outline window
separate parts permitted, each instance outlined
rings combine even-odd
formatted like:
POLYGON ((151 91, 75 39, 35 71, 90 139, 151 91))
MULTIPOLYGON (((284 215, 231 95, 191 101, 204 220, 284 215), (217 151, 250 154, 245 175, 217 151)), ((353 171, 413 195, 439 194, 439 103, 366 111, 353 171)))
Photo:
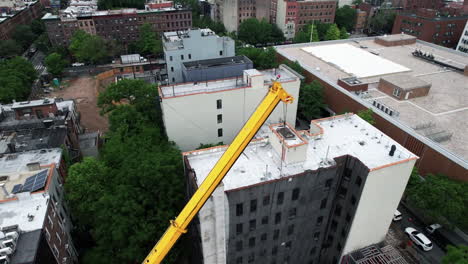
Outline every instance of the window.
POLYGON ((325 186, 326 189, 330 189, 331 185, 332 185, 333 179, 328 179, 327 181, 326 179, 325 186))
POLYGON ((353 195, 351 198, 351 204, 354 205, 355 205, 357 200, 355 196, 353 195))
POLYGON ((257 208, 257 200, 255 199, 253 200, 251 200, 250 203, 250 212, 255 212, 257 208))
POLYGON ((169 57, 171 62, 172 60, 173 62, 173 57, 172 56, 169 57))
POLYGON ((181 55, 181 60, 184 60, 184 55, 181 55))
POLYGON ((339 192, 338 190, 338 195, 342 198, 344 198, 345 197, 347 193, 347 189, 344 187, 340 187, 339 192))
POLYGON ((316 252, 316 247, 313 247, 310 251, 310 255, 314 255, 316 252))
POLYGON ((294 232, 294 224, 288 226, 287 235, 292 235, 294 232))
POLYGON ((276 213, 275 218, 275 224, 279 224, 281 221, 281 212, 277 212, 279 213, 276 213))
POLYGON ((286 242, 285 247, 288 249, 290 249, 292 245, 292 243, 293 242, 290 241, 286 242))
POLYGON ((342 207, 339 205, 337 205, 335 209, 335 212, 333 213, 337 216, 340 216, 341 214, 342 207))
POLYGON ((267 196, 264 196, 263 200, 263 204, 264 206, 269 204, 270 200, 270 196, 269 195, 265 195, 267 196))
POLYGON ((243 213, 243 205, 244 204, 240 203, 236 205, 236 216, 241 216, 243 213))
POLYGON ((317 219, 316 224, 318 226, 320 226, 322 224, 323 220, 323 216, 319 216, 317 219))
POLYGON ((344 238, 345 238, 346 234, 346 230, 344 226, 341 231, 341 237, 344 238))
POLYGON ((172 81, 173 82, 175 82, 175 78, 173 76, 172 81))
POLYGON ((59 242, 59 246, 62 242, 61 239, 58 233, 56 231, 56 237, 59 242))
POLYGON ((400 89, 396 88, 394 88, 393 93, 394 96, 396 97, 400 97, 401 91, 400 89))
POLYGON ((356 185, 360 186, 362 182, 362 179, 359 175, 356 179, 356 183, 355 181, 356 185))
POLYGON ((171 72, 174 72, 174 68, 172 66, 171 68, 171 72))
POLYGON ((267 234, 265 233, 264 232, 261 236, 261 241, 266 241, 267 239, 267 234))
POLYGON ((281 205, 283 203, 284 197, 284 192, 279 192, 277 198, 277 205, 281 205))
POLYGON ((254 231, 256 227, 256 219, 253 219, 249 221, 249 229, 250 231, 254 231))
POLYGON ((223 100, 219 99, 216 101, 217 109, 222 109, 222 101, 223 100))
POLYGON ((272 249, 272 255, 276 255, 278 250, 277 246, 274 246, 272 249))
POLYGON ((295 188, 294 190, 293 188, 292 196, 292 200, 294 201, 298 199, 299 198, 300 190, 299 188, 295 188))
POLYGON ((255 237, 251 237, 250 239, 249 237, 249 247, 251 248, 255 247, 255 237))
POLYGON ((327 199, 326 198, 321 201, 320 209, 324 209, 325 208, 327 203, 327 199))
POLYGON ((236 260, 236 264, 242 264, 243 261, 242 257, 237 257, 236 260))
POLYGON ((351 219, 351 215, 350 217, 349 212, 346 216, 346 219, 345 219, 347 223, 349 223, 351 219))
POLYGON ((338 225, 336 221, 334 219, 331 224, 331 230, 332 232, 336 232, 337 228, 337 224, 338 225))
POLYGON ((347 168, 345 168, 344 171, 344 180, 348 180, 347 181, 349 180, 351 176, 351 171, 352 173, 351 169, 347 168))
POLYGON ((49 242, 51 237, 50 233, 46 227, 45 229, 46 237, 49 242))
POLYGON ((217 117, 217 122, 218 124, 222 123, 222 114, 218 114, 217 117))
POLYGON ((244 224, 240 223, 236 225, 236 234, 238 235, 242 233, 243 231, 243 225, 244 224))
POLYGON ((59 252, 55 244, 53 246, 53 253, 58 259, 59 255, 59 252))
POLYGON ((192 58, 190 53, 189 55, 188 53, 188 58, 191 59, 192 58))
POLYGON ((273 236, 273 240, 277 240, 279 238, 280 230, 279 229, 275 229, 274 232, 273 236))
POLYGON ((290 220, 295 218, 297 213, 297 209, 295 208, 290 208, 288 217, 290 220))
POLYGON ((219 51, 219 55, 222 56, 223 55, 223 51, 219 51))
POLYGON ((339 251, 341 251, 342 247, 340 243, 338 243, 336 249, 339 251))
POLYGON ((35 110, 37 118, 41 119, 42 118, 44 117, 42 111, 43 110, 37 109, 39 110, 35 110))
POLYGON ((318 241, 320 234, 320 232, 315 232, 314 235, 314 240, 317 241, 318 241))
POLYGON ((223 130, 224 129, 220 128, 218 130, 218 137, 222 137, 223 135, 223 130))
POLYGON ((236 250, 238 251, 242 251, 243 245, 242 240, 238 241, 236 243, 236 250))
POLYGON ((263 216, 261 222, 263 225, 268 224, 268 216, 263 216))

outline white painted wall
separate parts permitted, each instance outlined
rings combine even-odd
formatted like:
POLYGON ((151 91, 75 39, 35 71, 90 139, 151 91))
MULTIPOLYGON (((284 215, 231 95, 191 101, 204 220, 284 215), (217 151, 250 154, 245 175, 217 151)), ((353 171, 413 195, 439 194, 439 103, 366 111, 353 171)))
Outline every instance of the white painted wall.
POLYGON ((347 240, 345 244, 342 256, 369 245, 383 241, 389 229, 394 213, 397 208, 404 191, 414 165, 417 160, 410 161, 370 172, 365 183, 352 223, 347 240))
MULTIPOLYGON (((464 40, 465 42, 468 41, 468 21, 467 21, 464 29, 462 33, 456 49, 457 50, 461 52, 463 52, 465 51, 461 51, 460 47, 461 48, 468 49, 468 44, 464 44, 463 41, 464 40)), ((466 53, 468 53, 467 51, 466 53)))
MULTIPOLYGON (((163 118, 167 134, 170 140, 175 142, 183 152, 196 149, 201 143, 205 144, 223 142, 225 145, 231 143, 234 138, 267 93, 269 88, 268 85, 261 85, 257 86, 217 92, 199 94, 163 99, 161 105, 163 113, 163 118), (222 109, 217 109, 216 100, 222 99, 222 109), (217 115, 222 113, 223 121, 220 125, 217 122, 217 115), (223 128, 223 136, 218 138, 218 128, 223 128)), ((284 89, 295 98, 294 102, 287 105, 287 120, 291 125, 295 124, 299 94, 300 81, 298 77, 296 80, 282 83, 284 89)), ((276 123, 282 121, 284 116, 282 103, 281 102, 270 116, 267 122, 276 123)))

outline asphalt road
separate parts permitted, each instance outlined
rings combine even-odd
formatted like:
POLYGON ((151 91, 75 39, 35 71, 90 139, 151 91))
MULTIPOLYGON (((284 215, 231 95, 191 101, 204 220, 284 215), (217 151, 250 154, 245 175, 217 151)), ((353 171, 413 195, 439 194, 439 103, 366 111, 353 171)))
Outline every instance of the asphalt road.
POLYGON ((446 253, 438 246, 434 240, 425 230, 425 226, 421 223, 415 219, 415 217, 402 206, 400 205, 398 209, 402 214, 403 218, 402 220, 397 222, 396 224, 403 232, 406 227, 412 227, 419 231, 423 233, 432 241, 433 245, 433 249, 426 252, 422 250, 418 247, 413 244, 416 249, 418 253, 418 259, 420 259, 421 263, 441 263, 442 258, 446 253))

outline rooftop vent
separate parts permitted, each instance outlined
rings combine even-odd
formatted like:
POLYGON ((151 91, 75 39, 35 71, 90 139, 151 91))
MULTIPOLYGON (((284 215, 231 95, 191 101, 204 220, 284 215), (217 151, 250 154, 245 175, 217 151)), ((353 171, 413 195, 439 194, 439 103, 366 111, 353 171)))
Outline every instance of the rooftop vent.
POLYGON ((285 127, 280 127, 282 128, 278 128, 276 131, 281 134, 283 138, 288 139, 294 139, 295 137, 294 133, 292 133, 292 132, 289 128, 285 127))

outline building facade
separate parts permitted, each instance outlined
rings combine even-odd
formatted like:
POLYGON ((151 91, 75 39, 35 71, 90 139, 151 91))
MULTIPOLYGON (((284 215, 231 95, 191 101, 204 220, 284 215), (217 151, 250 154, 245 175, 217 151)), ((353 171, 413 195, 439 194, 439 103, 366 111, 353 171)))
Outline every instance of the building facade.
MULTIPOLYGON (((159 93, 166 132, 170 140, 175 142, 182 151, 194 150, 202 144, 229 144, 267 93, 272 80, 279 78, 284 88, 295 98, 299 97, 300 77, 286 66, 282 65, 277 69, 258 71, 254 69, 245 70, 242 76, 197 83, 188 83, 164 86, 159 87, 159 93), (180 124, 185 124, 185 129, 180 129, 180 124), (188 136, 187 131, 190 131, 188 136)), ((292 104, 288 105, 287 110, 280 108, 276 109, 269 117, 268 122, 280 122, 285 121, 295 124, 298 100, 294 100, 292 104)))
POLYGON ((468 15, 449 15, 447 16, 443 15, 438 11, 430 9, 418 9, 415 14, 399 14, 396 16, 392 31, 392 34, 396 34, 403 33, 415 36, 419 39, 424 41, 451 48, 455 48, 462 34, 463 29, 468 19, 468 15))
POLYGON ((468 53, 468 20, 467 22, 461 36, 456 49, 459 51, 463 52, 468 53))
POLYGON ((235 49, 234 40, 228 37, 219 37, 214 32, 209 29, 190 29, 192 30, 182 31, 167 32, 163 34, 163 47, 168 77, 168 83, 179 83, 183 81, 182 70, 182 63, 210 59, 230 57, 235 56, 235 49))
POLYGON ((332 23, 334 22, 335 12, 337 5, 337 1, 319 0, 306 0, 300 1, 278 0, 277 5, 276 23, 283 32, 285 37, 288 39, 292 39, 298 31, 302 30, 304 26, 314 23, 312 22, 332 23))
POLYGON ((215 20, 223 23, 229 32, 233 31, 237 31, 240 24, 245 20, 251 18, 255 18, 259 20, 265 19, 271 22, 272 18, 270 17, 276 13, 274 6, 277 0, 214 0, 214 16, 215 20))
POLYGON ((39 18, 42 14, 43 6, 41 2, 37 1, 35 2, 29 3, 23 7, 22 7, 17 10, 10 11, 10 14, 0 14, 0 40, 5 40, 10 39, 15 29, 19 25, 28 25, 35 19, 39 18))
MULTIPOLYGON (((289 125, 273 124, 264 130, 263 139, 252 142, 238 159, 215 192, 199 213, 198 225, 194 225, 192 232, 199 235, 193 241, 200 241, 204 263, 339 263, 341 257, 355 250, 383 241, 387 232, 417 157, 354 114, 345 115, 312 121, 308 131, 297 131, 289 125), (387 143, 382 144, 371 135, 382 135, 380 139, 387 143)), ((226 148, 222 146, 183 153, 189 186, 199 186, 226 148)))
POLYGON ((45 23, 47 33, 52 44, 67 46, 70 42, 73 33, 79 29, 83 30, 87 33, 100 36, 106 40, 116 40, 125 45, 135 41, 139 38, 139 30, 142 25, 146 23, 150 24, 155 32, 162 33, 177 30, 185 30, 191 28, 192 24, 192 16, 190 10, 181 8, 169 8, 151 9, 148 5, 145 10, 139 10, 131 8, 126 9, 102 11, 98 11, 91 7, 83 9, 75 7, 70 7, 63 11, 58 15, 46 14, 42 19, 45 23))
POLYGON ((65 175, 61 174, 59 168, 65 165, 60 147, 53 149, 44 149, 4 155, 0 159, 0 170, 2 178, 0 201, 0 215, 2 220, 0 224, 0 241, 3 245, 0 260, 10 264, 31 263, 44 264, 48 263, 65 264, 77 263, 77 252, 74 246, 71 236, 72 223, 68 213, 68 208, 64 198, 63 184, 65 180, 65 175))

